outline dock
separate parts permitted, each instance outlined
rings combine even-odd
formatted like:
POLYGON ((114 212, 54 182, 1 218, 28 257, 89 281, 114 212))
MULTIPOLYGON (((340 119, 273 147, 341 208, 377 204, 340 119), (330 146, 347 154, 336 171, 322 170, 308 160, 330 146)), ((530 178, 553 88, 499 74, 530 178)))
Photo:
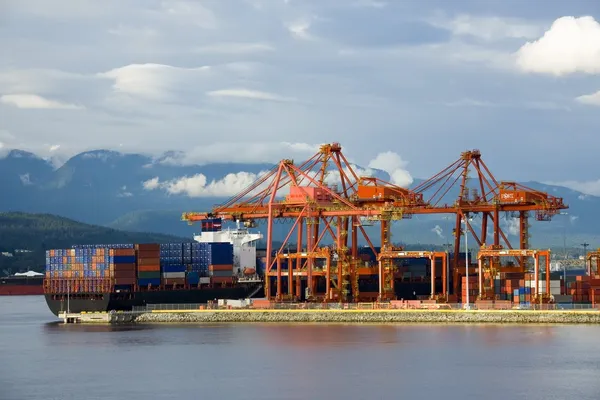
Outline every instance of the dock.
POLYGON ((126 312, 121 311, 117 312, 95 312, 73 313, 66 313, 68 312, 59 313, 58 317, 66 324, 106 324, 129 323, 134 322, 139 313, 135 312, 126 312))

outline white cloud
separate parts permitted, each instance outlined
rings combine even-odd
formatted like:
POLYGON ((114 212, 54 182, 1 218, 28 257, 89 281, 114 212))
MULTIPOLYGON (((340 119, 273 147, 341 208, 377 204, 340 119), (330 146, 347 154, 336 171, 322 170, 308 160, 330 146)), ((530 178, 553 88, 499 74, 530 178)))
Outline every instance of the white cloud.
POLYGON ((153 178, 143 182, 143 188, 147 190, 154 190, 159 188, 160 186, 159 178, 157 177, 155 177, 153 178))
POLYGON ((210 163, 266 163, 277 164, 281 159, 288 158, 303 161, 317 152, 319 148, 319 144, 315 144, 284 142, 267 142, 255 141, 249 142, 241 140, 233 143, 223 142, 214 142, 191 148, 184 152, 180 152, 157 158, 156 162, 164 164, 185 165, 202 165, 210 163))
MULTIPOLYGON (((567 187, 567 188, 578 191, 586 195, 600 196, 600 180, 590 181, 581 181, 569 180, 571 181, 553 182, 545 182, 550 185, 567 187)), ((585 199, 580 197, 581 200, 585 199)))
POLYGON ((534 24, 525 20, 514 18, 505 18, 490 16, 480 16, 461 14, 450 19, 442 15, 438 15, 428 21, 433 26, 448 30, 455 36, 473 36, 488 41, 494 41, 504 39, 519 39, 524 38, 528 39, 537 37, 543 32, 543 28, 538 24, 534 24))
POLYGON ((214 97, 226 97, 243 98, 257 100, 262 100, 284 102, 289 102, 297 100, 290 97, 281 96, 273 93, 269 93, 255 90, 251 90, 242 88, 233 88, 231 89, 223 89, 211 91, 207 92, 208 95, 214 97))
POLYGON ((19 177, 23 185, 27 186, 32 184, 32 183, 30 179, 30 174, 28 173, 23 174, 19 175, 19 177))
POLYGON ((520 224, 519 219, 515 218, 509 218, 508 220, 504 220, 504 224, 507 230, 508 234, 514 236, 518 236, 520 231, 520 224))
POLYGON ((583 95, 576 98, 576 101, 583 104, 595 106, 600 106, 600 91, 597 92, 592 94, 587 95, 583 95))
POLYGON ((256 181, 260 177, 269 171, 262 171, 257 174, 246 172, 231 173, 219 180, 208 181, 206 176, 200 173, 192 176, 186 176, 163 182, 160 182, 158 176, 143 183, 143 187, 147 190, 164 189, 168 194, 179 195, 184 195, 190 197, 227 197, 236 195, 256 181))
POLYGON ((292 22, 287 23, 286 27, 293 38, 301 40, 311 40, 315 38, 310 34, 309 30, 312 24, 311 20, 307 19, 299 19, 292 22))
POLYGON ((578 72, 592 74, 600 73, 600 24, 591 16, 579 17, 565 16, 557 19, 538 41, 525 43, 516 53, 516 63, 522 71, 560 76, 578 72))
POLYGON ((436 225, 431 231, 435 233, 440 239, 445 239, 445 237, 443 234, 443 229, 438 225, 436 225))
POLYGON ((411 175, 405 168, 408 163, 401 158, 397 153, 390 151, 379 153, 368 165, 368 167, 382 170, 388 173, 391 179, 391 183, 403 187, 407 187, 414 181, 411 175))
POLYGON ((4 104, 14 106, 23 109, 56 109, 75 110, 84 109, 84 106, 60 102, 55 100, 51 100, 35 94, 9 94, 0 96, 0 102, 4 104))
POLYGON ((266 43, 236 42, 231 42, 227 43, 220 43, 201 46, 195 49, 195 52, 205 54, 226 54, 237 55, 257 53, 268 52, 275 51, 274 47, 266 43))
POLYGON ((166 100, 170 98, 173 90, 193 76, 191 75, 204 74, 211 69, 207 66, 193 68, 183 68, 160 64, 131 64, 123 67, 116 68, 98 75, 100 77, 114 80, 113 88, 118 92, 141 97, 152 100, 166 100))
MULTIPOLYGON (((371 177, 375 175, 375 171, 369 168, 361 168, 356 165, 351 163, 350 168, 346 167, 343 168, 343 173, 354 183, 354 178, 352 177, 351 170, 360 178, 363 177, 371 177)), ((328 170, 324 181, 328 186, 336 185, 340 186, 342 182, 340 173, 337 168, 328 170)), ((341 189, 341 187, 338 188, 341 189)))

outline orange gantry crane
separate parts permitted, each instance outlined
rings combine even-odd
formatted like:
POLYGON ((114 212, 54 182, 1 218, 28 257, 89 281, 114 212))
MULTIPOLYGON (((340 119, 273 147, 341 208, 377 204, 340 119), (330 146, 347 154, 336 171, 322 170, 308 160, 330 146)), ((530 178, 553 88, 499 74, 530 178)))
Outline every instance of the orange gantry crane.
POLYGON ((250 227, 256 226, 256 220, 266 220, 267 228, 266 246, 267 250, 265 289, 267 297, 271 296, 270 277, 276 277, 276 299, 301 297, 301 278, 305 277, 307 282, 305 293, 307 298, 316 297, 316 277, 325 277, 325 287, 324 300, 347 300, 351 294, 353 299, 359 299, 358 280, 361 275, 377 275, 377 267, 359 266, 358 239, 360 233, 376 255, 378 251, 363 226, 363 220, 380 221, 380 240, 382 249, 390 246, 390 221, 410 218, 412 210, 426 206, 421 196, 409 190, 372 177, 359 177, 343 154, 338 143, 322 145, 314 156, 298 166, 291 160, 283 160, 274 168, 236 196, 225 203, 216 207, 209 213, 185 213, 182 218, 190 223, 210 218, 239 221, 250 227), (286 220, 293 224, 279 248, 274 249, 273 226, 276 220, 286 220), (296 238, 296 253, 286 253, 288 243, 295 232, 296 238), (333 241, 333 245, 327 248, 321 244, 328 235, 333 241), (283 293, 281 280, 287 276, 287 297, 283 293), (283 270, 282 263, 287 260, 287 270, 283 270))
MULTIPOLYGON (((450 166, 411 190, 371 177, 359 177, 343 154, 339 142, 321 146, 315 155, 298 166, 291 160, 283 160, 270 171, 236 196, 207 213, 184 213, 182 219, 191 223, 211 218, 239 221, 248 227, 255 227, 260 219, 267 222, 267 258, 265 276, 265 291, 268 298, 272 297, 271 281, 275 278, 275 299, 298 299, 302 297, 302 280, 306 280, 305 297, 330 301, 358 301, 361 297, 358 286, 359 276, 379 276, 379 298, 394 298, 394 266, 389 262, 395 258, 403 258, 402 249, 394 248, 390 242, 390 228, 392 221, 410 218, 415 214, 455 214, 455 235, 454 254, 460 253, 462 220, 479 246, 484 246, 488 240, 488 221, 492 224, 493 248, 497 250, 502 248, 500 237, 509 249, 513 248, 500 226, 500 214, 504 212, 517 213, 519 220, 520 249, 528 248, 528 212, 535 211, 537 220, 548 220, 567 206, 559 199, 512 182, 498 182, 491 174, 477 150, 465 152, 450 166), (378 266, 365 266, 359 263, 358 244, 359 233, 379 260, 378 266), (281 219, 292 224, 282 244, 275 248, 273 237, 273 224, 281 219), (364 220, 380 222, 380 250, 377 251, 364 226, 364 220), (471 216, 481 214, 481 235, 477 234, 470 221, 471 216), (470 170, 475 170, 477 189, 470 189, 468 182, 470 170), (286 251, 294 233, 296 238, 296 252, 286 251), (457 199, 451 203, 446 202, 449 197, 458 185, 457 199), (317 280, 324 281, 324 294, 317 293, 317 280), (325 237, 332 238, 332 246, 323 246, 325 237), (287 295, 283 289, 284 278, 287 286, 287 295)), ((458 257, 453 257, 451 268, 454 278, 454 292, 458 293, 458 257)), ((434 272, 437 258, 445 261, 447 253, 428 253, 417 257, 431 258, 434 272)), ((442 271, 443 288, 442 295, 446 297, 446 267, 442 271)), ((523 256, 519 257, 524 268, 523 256)))
MULTIPOLYGON (((500 223, 501 214, 506 213, 518 219, 518 230, 519 244, 517 249, 529 250, 529 213, 534 212, 536 221, 549 221, 563 209, 568 209, 561 199, 514 182, 498 181, 481 158, 480 150, 464 151, 458 160, 429 179, 421 183, 412 190, 418 194, 421 194, 429 206, 416 212, 423 214, 454 214, 454 254, 461 252, 461 236, 466 233, 471 233, 478 247, 484 247, 490 242, 492 249, 501 250, 505 246, 510 250, 514 249, 500 223), (480 216, 480 235, 476 231, 473 222, 475 216, 480 216), (488 240, 490 223, 492 239, 488 240), (453 199, 453 203, 448 203, 448 197, 453 199), (465 229, 461 228, 464 223, 465 229), (474 176, 470 176, 472 171, 474 176)), ((451 267, 454 274, 454 289, 456 294, 458 285, 459 257, 453 257, 451 267)), ((525 268, 525 256, 513 254, 523 271, 525 268)), ((494 257, 491 262, 499 263, 499 257, 494 257)))

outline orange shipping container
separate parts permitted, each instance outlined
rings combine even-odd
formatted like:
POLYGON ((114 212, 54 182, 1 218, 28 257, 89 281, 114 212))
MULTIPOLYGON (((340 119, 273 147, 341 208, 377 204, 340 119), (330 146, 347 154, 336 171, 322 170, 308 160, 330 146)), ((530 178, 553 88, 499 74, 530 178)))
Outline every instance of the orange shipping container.
POLYGON ((135 249, 114 249, 114 253, 112 252, 111 251, 112 254, 110 255, 119 256, 135 256, 135 249))
POLYGON ((151 272, 160 271, 160 266, 157 262, 157 264, 151 265, 139 265, 137 270, 141 272, 151 272))
POLYGON ((138 266, 155 265, 160 265, 160 258, 142 258, 141 260, 139 257, 137 261, 138 265, 138 266))

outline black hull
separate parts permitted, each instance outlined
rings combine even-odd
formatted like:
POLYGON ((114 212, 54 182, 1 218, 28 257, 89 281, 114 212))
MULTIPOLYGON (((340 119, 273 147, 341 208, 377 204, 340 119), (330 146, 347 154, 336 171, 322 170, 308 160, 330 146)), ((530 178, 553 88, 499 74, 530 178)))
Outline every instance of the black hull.
MULTIPOLYGON (((252 285, 230 288, 212 288, 189 290, 167 290, 145 291, 126 293, 110 293, 95 295, 71 295, 67 300, 67 295, 56 295, 46 294, 45 298, 49 308, 54 315, 58 316, 60 312, 67 311, 67 302, 70 313, 120 311, 131 311, 134 306, 144 306, 148 304, 201 304, 211 300, 220 299, 239 299, 248 298, 256 290, 257 286, 252 285)), ((262 289, 251 297, 265 297, 262 289)))

